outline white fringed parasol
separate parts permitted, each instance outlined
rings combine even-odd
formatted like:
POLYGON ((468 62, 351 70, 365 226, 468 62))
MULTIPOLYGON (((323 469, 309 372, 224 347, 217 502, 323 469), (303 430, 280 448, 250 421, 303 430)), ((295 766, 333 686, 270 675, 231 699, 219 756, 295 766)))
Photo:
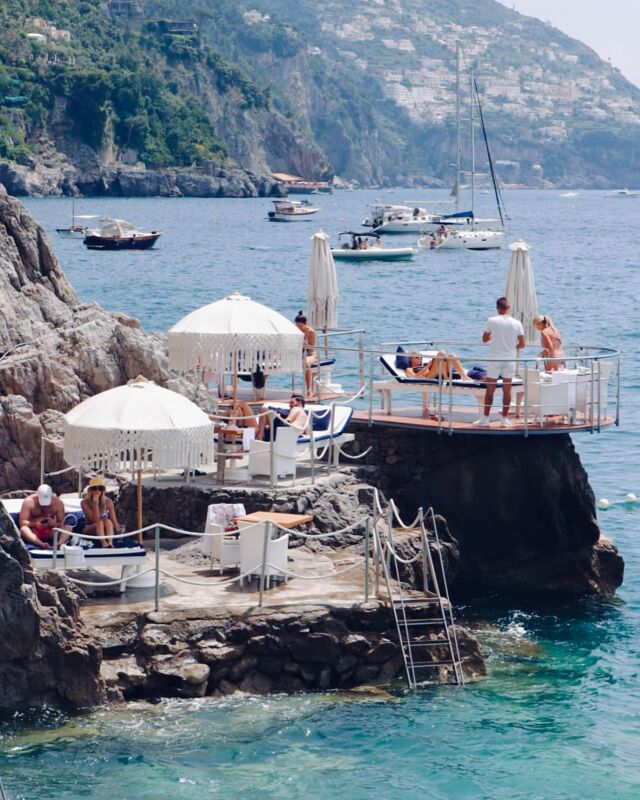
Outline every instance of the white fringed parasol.
POLYGON ((169 363, 172 368, 182 371, 190 371, 201 368, 218 373, 253 373, 258 366, 266 374, 300 372, 302 368, 303 335, 293 323, 279 313, 238 293, 234 293, 223 299, 198 309, 187 315, 172 327, 168 334, 169 363))
POLYGON ((522 240, 518 240, 509 246, 512 251, 507 279, 505 295, 509 301, 511 308, 510 312, 512 316, 523 324, 526 343, 531 346, 536 343, 536 330, 533 323, 534 318, 538 313, 538 307, 532 266, 529 254, 529 246, 522 240))
POLYGON ((144 468, 196 467, 214 463, 213 424, 204 411, 182 395, 161 387, 141 376, 124 385, 105 391, 82 402, 65 415, 64 456, 68 464, 100 471, 123 471, 131 468, 138 472, 138 527, 142 528, 141 491, 141 473, 144 468))
POLYGON ((308 292, 308 322, 312 327, 326 331, 328 329, 337 327, 338 320, 337 309, 339 296, 335 263, 328 244, 329 237, 322 231, 317 231, 312 238, 312 250, 309 265, 308 292))

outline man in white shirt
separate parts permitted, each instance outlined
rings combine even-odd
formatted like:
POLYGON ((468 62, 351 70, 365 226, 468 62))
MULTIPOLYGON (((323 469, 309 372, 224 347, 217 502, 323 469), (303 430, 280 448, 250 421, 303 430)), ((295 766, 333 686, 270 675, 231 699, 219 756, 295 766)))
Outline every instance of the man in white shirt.
POLYGON ((502 297, 497 300, 497 315, 489 318, 482 339, 484 343, 489 343, 489 356, 490 360, 485 380, 487 384, 484 401, 484 416, 479 418, 474 424, 479 427, 490 427, 489 417, 498 378, 502 377, 503 385, 503 404, 501 422, 501 427, 511 427, 508 417, 508 413, 511 401, 511 386, 515 372, 517 351, 525 347, 524 331, 521 322, 515 319, 509 315, 510 306, 506 297, 502 297))

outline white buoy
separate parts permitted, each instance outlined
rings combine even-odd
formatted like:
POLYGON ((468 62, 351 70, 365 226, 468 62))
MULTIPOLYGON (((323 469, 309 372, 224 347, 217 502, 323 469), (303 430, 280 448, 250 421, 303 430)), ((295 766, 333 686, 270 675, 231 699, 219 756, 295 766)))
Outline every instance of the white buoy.
POLYGON ((598 501, 597 505, 599 509, 604 510, 608 509, 610 505, 610 501, 606 498, 602 498, 598 501))
POLYGON ((634 503, 638 500, 637 499, 636 495, 633 493, 628 493, 625 497, 625 502, 628 503, 634 503))

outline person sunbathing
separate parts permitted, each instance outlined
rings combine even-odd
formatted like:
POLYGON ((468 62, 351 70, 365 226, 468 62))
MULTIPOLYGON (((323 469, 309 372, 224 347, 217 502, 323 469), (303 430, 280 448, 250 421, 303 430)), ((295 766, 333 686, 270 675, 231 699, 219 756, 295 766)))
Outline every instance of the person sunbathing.
POLYGON ((457 356, 453 353, 448 354, 444 351, 438 351, 437 356, 429 360, 426 364, 422 365, 422 356, 418 353, 412 353, 409 357, 409 367, 406 368, 405 373, 408 377, 427 379, 437 379, 441 376, 443 380, 447 380, 451 377, 455 377, 454 372, 457 373, 462 380, 471 380, 468 375, 457 356))

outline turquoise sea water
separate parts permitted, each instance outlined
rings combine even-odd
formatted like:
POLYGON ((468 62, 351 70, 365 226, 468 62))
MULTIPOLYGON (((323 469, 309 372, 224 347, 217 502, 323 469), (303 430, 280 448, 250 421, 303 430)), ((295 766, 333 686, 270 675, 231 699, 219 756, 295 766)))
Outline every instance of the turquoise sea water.
MULTIPOLYGON (((398 692, 375 700, 335 695, 168 702, 95 712, 71 719, 57 713, 18 714, 0 723, 0 771, 10 800, 172 798, 392 798, 558 800, 640 797, 640 653, 640 552, 638 511, 618 506, 602 514, 601 523, 626 558, 626 579, 616 598, 567 600, 514 594, 459 598, 459 614, 479 634, 488 657, 489 679, 461 690, 444 688, 413 695, 398 692)), ((79 241, 55 239, 54 227, 68 224, 70 200, 31 200, 26 205, 51 234, 58 257, 82 299, 138 316, 148 328, 164 330, 191 309, 238 289, 290 316, 305 305, 309 240, 316 223, 277 225, 266 222, 267 200, 82 200, 78 213, 106 213, 166 231, 155 250, 144 253, 91 253, 79 241)), ((615 200, 595 191, 564 199, 559 192, 507 192, 511 217, 509 241, 521 237, 531 244, 540 308, 553 316, 566 340, 620 347, 623 352, 621 427, 596 436, 576 435, 574 441, 589 472, 596 496, 619 500, 630 490, 640 495, 640 323, 640 254, 636 222, 640 200, 615 200)), ((370 344, 392 338, 477 339, 496 296, 503 292, 510 251, 494 253, 425 252, 409 265, 339 265, 341 326, 366 327, 370 344)), ((331 234, 356 226, 373 199, 414 204, 438 193, 400 190, 393 192, 353 192, 318 198, 322 210, 316 220, 331 234)))

